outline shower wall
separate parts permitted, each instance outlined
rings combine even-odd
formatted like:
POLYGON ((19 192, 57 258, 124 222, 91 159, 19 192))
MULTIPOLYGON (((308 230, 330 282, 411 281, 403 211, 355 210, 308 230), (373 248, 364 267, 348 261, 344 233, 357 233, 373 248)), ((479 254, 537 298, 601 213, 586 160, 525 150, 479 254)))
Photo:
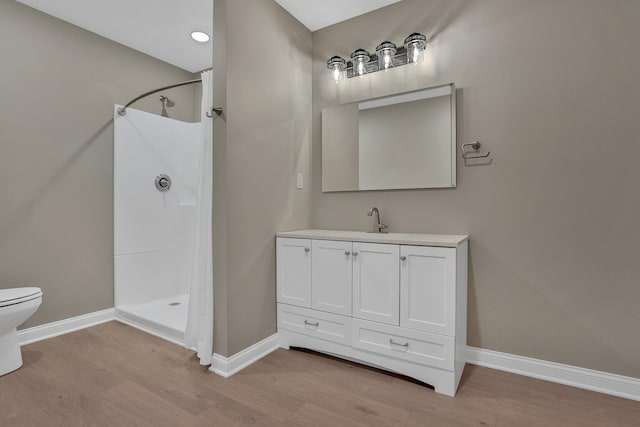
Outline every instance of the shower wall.
POLYGON ((126 116, 119 116, 114 110, 114 239, 115 271, 115 304, 117 308, 127 308, 148 304, 154 301, 175 298, 188 293, 194 238, 198 156, 200 140, 200 123, 187 123, 128 108, 126 116), (173 181, 170 190, 164 193, 155 188, 155 177, 161 174, 167 174, 173 181))

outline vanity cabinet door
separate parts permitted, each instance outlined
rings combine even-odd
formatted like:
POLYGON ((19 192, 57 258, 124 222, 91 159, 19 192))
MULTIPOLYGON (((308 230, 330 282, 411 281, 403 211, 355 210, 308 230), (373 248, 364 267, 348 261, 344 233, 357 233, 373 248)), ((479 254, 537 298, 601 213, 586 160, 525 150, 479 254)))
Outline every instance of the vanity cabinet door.
POLYGON ((344 315, 351 316, 352 304, 352 242, 320 240, 312 240, 312 308, 317 310, 344 315))
POLYGON ((400 325, 404 327, 453 336, 455 331, 456 252, 456 248, 401 246, 400 269, 400 325))
POLYGON ((276 245, 277 302, 284 303, 304 307, 311 307, 311 240, 307 239, 287 238, 276 238, 276 245))
POLYGON ((358 243, 353 243, 353 317, 395 325, 399 325, 399 246, 390 244, 358 243))

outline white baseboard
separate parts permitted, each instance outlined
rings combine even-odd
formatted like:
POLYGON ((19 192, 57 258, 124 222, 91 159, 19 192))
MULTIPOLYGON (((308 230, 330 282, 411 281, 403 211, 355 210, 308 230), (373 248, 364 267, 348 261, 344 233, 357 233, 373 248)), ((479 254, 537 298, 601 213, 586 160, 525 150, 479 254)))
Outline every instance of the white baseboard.
POLYGON ((115 312, 114 308, 107 309, 82 315, 21 330, 18 331, 18 337, 21 345, 25 345, 72 332, 110 321, 115 320, 115 312))
POLYGON ((182 347, 184 347, 184 339, 180 339, 164 330, 162 330, 160 326, 151 327, 144 323, 139 321, 132 316, 128 316, 116 310, 115 316, 114 320, 127 325, 151 335, 152 335, 182 347))
POLYGON ((467 347, 467 361, 472 364, 562 384, 634 400, 640 401, 640 379, 634 378, 552 362, 472 347, 467 347))
POLYGON ((209 370, 223 377, 227 378, 233 375, 279 348, 278 334, 275 334, 227 358, 218 354, 213 355, 211 366, 209 370))

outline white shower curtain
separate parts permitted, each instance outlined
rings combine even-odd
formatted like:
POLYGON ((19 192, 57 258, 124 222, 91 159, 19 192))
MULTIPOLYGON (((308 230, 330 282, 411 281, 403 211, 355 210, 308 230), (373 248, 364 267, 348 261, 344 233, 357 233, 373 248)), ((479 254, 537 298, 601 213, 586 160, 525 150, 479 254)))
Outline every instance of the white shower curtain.
POLYGON ((206 71, 201 73, 203 94, 201 108, 202 143, 199 158, 199 171, 198 204, 196 216, 196 231, 190 291, 187 324, 185 335, 185 347, 195 349, 201 365, 207 365, 211 364, 213 349, 213 282, 212 249, 212 128, 214 119, 207 117, 206 113, 210 111, 212 106, 211 71, 206 71))

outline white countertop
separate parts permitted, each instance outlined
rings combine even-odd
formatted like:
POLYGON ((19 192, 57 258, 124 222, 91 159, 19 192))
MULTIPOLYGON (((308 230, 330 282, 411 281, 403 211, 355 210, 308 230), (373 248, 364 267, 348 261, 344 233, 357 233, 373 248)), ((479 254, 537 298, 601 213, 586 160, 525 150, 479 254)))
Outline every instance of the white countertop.
POLYGON ((469 239, 468 235, 416 234, 418 233, 370 233, 361 231, 319 230, 310 229, 303 230, 280 232, 275 235, 278 237, 314 239, 378 243, 400 244, 423 246, 451 247, 455 248, 465 241, 469 239))

